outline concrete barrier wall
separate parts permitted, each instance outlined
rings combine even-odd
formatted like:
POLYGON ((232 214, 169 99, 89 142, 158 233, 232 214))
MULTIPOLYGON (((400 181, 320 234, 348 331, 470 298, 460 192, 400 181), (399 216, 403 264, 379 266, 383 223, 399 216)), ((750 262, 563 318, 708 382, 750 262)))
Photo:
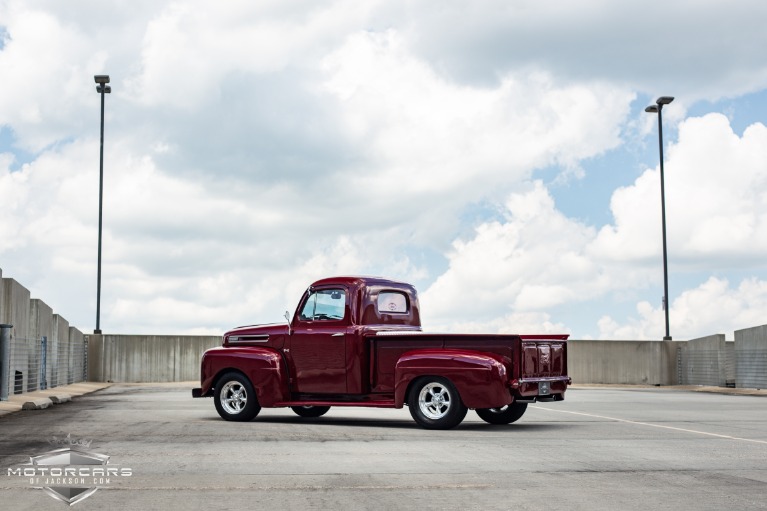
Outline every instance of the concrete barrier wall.
POLYGON ((569 340, 568 345, 568 371, 574 383, 619 384, 677 385, 676 377, 677 371, 676 348, 683 343, 671 341, 620 341, 598 340, 569 340))
POLYGON ((200 379, 200 358, 205 350, 222 344, 222 336, 166 336, 110 335, 88 335, 88 372, 90 381, 115 382, 156 382, 195 381, 200 379))
POLYGON ((9 379, 9 394, 39 390, 41 386, 51 387, 85 379, 84 364, 83 334, 78 329, 70 327, 68 321, 62 317, 53 313, 51 307, 41 300, 31 298, 30 291, 12 278, 2 278, 2 269, 0 269, 0 323, 12 325, 10 354, 11 366, 8 371, 0 370, 0 377, 9 379), (45 375, 42 369, 45 360, 45 375), (76 351, 82 359, 77 359, 76 351))
POLYGON ((767 388, 767 324, 756 327, 735 331, 735 353, 736 387, 741 388, 767 388))
MULTIPOLYGON (((0 323, 13 324, 12 338, 38 342, 44 335, 47 339, 47 384, 51 387, 82 380, 86 357, 84 341, 88 341, 87 361, 88 379, 92 381, 137 382, 198 381, 200 357, 206 349, 221 345, 222 339, 218 336, 84 335, 40 300, 31 300, 29 291, 13 279, 3 277, 0 268, 0 323)), ((568 345, 568 372, 575 383, 668 385, 684 384, 724 386, 733 379, 738 387, 767 388, 767 325, 735 331, 735 343, 724 342, 724 336, 719 334, 689 341, 619 341, 569 340, 568 345)), ((13 353, 10 391, 14 391, 13 375, 23 374, 23 391, 29 390, 30 379, 43 354, 28 355, 35 351, 31 344, 28 350, 13 353)))
MULTIPOLYGON (((725 343, 722 334, 689 341, 614 341, 570 340, 568 344, 568 372, 575 383, 668 385, 685 384, 726 386, 727 348, 736 343, 725 343), (715 357, 713 350, 719 350, 715 357)), ((207 349, 221 345, 222 339, 217 336, 88 335, 88 375, 90 381, 133 382, 154 382, 195 381, 199 379, 199 364, 202 353, 207 349)), ((740 347, 739 356, 741 371, 748 365, 752 378, 740 381, 739 386, 752 386, 767 378, 765 367, 756 365, 749 359, 746 363, 744 357, 753 357, 754 353, 767 353, 767 331, 758 330, 754 333, 750 329, 739 332, 740 347), (740 338, 752 333, 758 338, 755 348, 740 338)), ((59 358, 76 359, 67 349, 66 356, 61 349, 59 358)), ((54 315, 54 324, 63 325, 67 321, 54 315)), ((65 367, 62 361, 58 367, 65 367)))
POLYGON ((727 386, 727 355, 724 334, 717 334, 687 341, 681 351, 679 383, 684 385, 727 386))
MULTIPOLYGON (((223 339, 218 336, 170 336, 88 335, 89 378, 93 381, 130 382, 152 382, 195 381, 199 379, 199 369, 200 357, 206 349, 221 345, 223 339)), ((676 384, 676 346, 683 343, 656 341, 585 341, 575 340, 568 343, 568 371, 575 383, 603 383, 669 385, 676 384)))

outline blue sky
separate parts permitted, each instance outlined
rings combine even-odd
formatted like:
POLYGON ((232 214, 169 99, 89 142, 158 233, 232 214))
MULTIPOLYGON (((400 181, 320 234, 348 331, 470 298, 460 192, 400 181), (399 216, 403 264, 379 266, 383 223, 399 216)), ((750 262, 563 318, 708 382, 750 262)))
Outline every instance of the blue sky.
POLYGON ((576 338, 661 339, 663 329, 657 117, 643 112, 661 94, 677 97, 664 111, 672 337, 686 339, 764 324, 767 316, 767 106, 766 6, 763 2, 685 1, 479 2, 335 1, 230 2, 224 8, 200 1, 73 2, 0 0, 0 195, 7 198, 0 221, 0 268, 85 332, 95 325, 99 101, 92 75, 111 74, 113 93, 106 98, 104 265, 101 328, 108 333, 219 333, 236 324, 277 321, 312 280, 335 274, 373 274, 411 281, 420 288, 424 325, 429 330, 520 333, 565 332, 576 338))

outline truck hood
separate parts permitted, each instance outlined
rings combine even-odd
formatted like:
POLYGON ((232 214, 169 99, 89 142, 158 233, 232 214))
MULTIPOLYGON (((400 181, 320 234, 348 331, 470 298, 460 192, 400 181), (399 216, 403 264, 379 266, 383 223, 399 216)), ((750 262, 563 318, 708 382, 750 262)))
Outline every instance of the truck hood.
POLYGON ((272 324, 268 324, 243 326, 232 329, 224 334, 224 345, 228 345, 230 339, 236 339, 241 341, 249 338, 254 340, 284 337, 288 335, 288 327, 287 323, 276 323, 272 324))

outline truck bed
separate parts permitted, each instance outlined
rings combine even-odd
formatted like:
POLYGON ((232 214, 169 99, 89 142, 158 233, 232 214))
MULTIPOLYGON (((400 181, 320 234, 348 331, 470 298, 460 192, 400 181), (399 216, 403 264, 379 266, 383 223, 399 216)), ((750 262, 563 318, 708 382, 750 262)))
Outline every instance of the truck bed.
POLYGON ((508 359, 511 370, 508 383, 519 397, 538 396, 541 390, 540 382, 548 382, 543 387, 553 394, 564 391, 568 382, 566 362, 567 335, 536 335, 444 334, 420 332, 380 332, 365 338, 369 344, 370 360, 370 386, 373 393, 390 391, 394 384, 394 369, 397 361, 406 352, 423 349, 460 350, 474 350, 493 353, 508 359))

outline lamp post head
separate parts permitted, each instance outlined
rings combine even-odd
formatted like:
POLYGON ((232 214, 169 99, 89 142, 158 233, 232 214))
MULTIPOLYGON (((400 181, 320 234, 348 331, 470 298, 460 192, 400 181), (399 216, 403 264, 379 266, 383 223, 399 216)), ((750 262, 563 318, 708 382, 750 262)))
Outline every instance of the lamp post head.
POLYGON ((105 84, 110 83, 110 79, 109 75, 94 75, 94 79, 97 85, 96 89, 98 93, 111 93, 111 87, 105 84))
POLYGON ((666 96, 661 96, 656 101, 656 105, 651 105, 645 108, 645 112, 652 113, 656 113, 660 112, 664 105, 671 103, 674 99, 674 97, 666 96))

